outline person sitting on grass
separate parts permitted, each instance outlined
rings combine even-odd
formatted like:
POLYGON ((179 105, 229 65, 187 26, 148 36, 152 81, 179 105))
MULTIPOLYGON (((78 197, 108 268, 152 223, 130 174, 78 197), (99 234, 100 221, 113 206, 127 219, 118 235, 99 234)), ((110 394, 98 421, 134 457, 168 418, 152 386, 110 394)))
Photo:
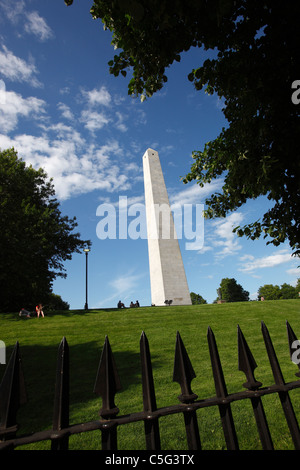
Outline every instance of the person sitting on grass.
POLYGON ((25 317, 30 318, 30 314, 31 315, 29 311, 23 308, 22 308, 19 313, 19 316, 27 316, 25 317))

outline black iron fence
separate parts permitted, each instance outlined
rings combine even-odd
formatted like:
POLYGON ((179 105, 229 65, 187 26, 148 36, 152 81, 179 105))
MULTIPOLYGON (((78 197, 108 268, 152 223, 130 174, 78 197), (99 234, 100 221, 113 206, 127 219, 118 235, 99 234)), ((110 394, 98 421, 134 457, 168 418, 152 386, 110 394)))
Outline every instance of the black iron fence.
MULTIPOLYGON (((273 443, 262 401, 263 395, 278 394, 295 449, 300 450, 300 436, 299 427, 289 394, 292 389, 300 388, 300 379, 286 384, 266 325, 262 321, 262 333, 275 383, 267 387, 255 379, 254 372, 257 365, 241 330, 238 325, 238 358, 239 370, 244 372, 247 381, 243 384, 244 391, 228 394, 214 333, 209 327, 207 337, 215 386, 216 396, 200 400, 191 388, 191 382, 196 376, 181 337, 177 331, 174 363, 173 380, 180 385, 179 403, 157 409, 150 352, 147 337, 143 331, 140 340, 140 349, 143 396, 143 410, 127 415, 119 415, 119 410, 115 403, 115 394, 122 389, 108 338, 106 337, 101 356, 94 388, 94 392, 102 398, 102 407, 100 411, 100 419, 78 424, 69 424, 69 349, 67 341, 64 337, 59 346, 58 354, 52 429, 19 436, 17 421, 18 407, 26 402, 26 396, 19 344, 15 345, 0 386, 0 449, 11 449, 38 441, 51 440, 51 450, 67 450, 70 435, 97 430, 101 430, 103 450, 117 450, 117 431, 119 426, 140 421, 144 422, 146 450, 161 450, 160 438, 159 419, 164 416, 183 413, 187 442, 189 450, 201 450, 201 442, 197 418, 197 410, 206 407, 218 407, 226 445, 228 450, 239 450, 239 445, 231 408, 232 402, 249 399, 251 402, 263 450, 273 450, 273 443)), ((291 327, 287 321, 287 329, 290 359, 295 358, 295 349, 299 343, 291 327)), ((299 370, 295 375, 300 378, 299 370)))

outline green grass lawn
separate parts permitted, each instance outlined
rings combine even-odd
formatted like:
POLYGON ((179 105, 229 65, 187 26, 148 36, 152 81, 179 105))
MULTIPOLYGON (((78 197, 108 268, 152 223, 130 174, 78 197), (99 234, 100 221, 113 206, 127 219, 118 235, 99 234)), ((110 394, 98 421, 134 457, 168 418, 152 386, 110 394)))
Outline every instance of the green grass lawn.
MULTIPOLYGON (((297 299, 276 301, 252 302, 176 307, 145 307, 121 310, 109 309, 82 311, 57 312, 41 318, 22 319, 16 314, 0 314, 0 340, 5 342, 7 349, 7 362, 15 343, 19 341, 28 399, 27 404, 21 407, 18 414, 19 434, 52 428, 52 418, 57 352, 60 341, 65 335, 70 349, 70 425, 97 419, 102 400, 92 393, 105 336, 108 336, 123 388, 116 396, 115 402, 120 415, 142 411, 142 393, 139 348, 140 335, 144 330, 149 342, 156 395, 157 407, 179 404, 180 386, 172 381, 176 334, 179 331, 196 374, 191 386, 200 399, 215 396, 215 391, 206 336, 208 325, 212 328, 216 338, 228 393, 242 391, 246 376, 238 370, 237 343, 237 324, 241 328, 258 366, 254 376, 266 387, 274 383, 261 331, 261 320, 267 325, 286 382, 294 381, 298 368, 290 361, 286 329, 286 319, 290 323, 296 335, 300 340, 300 328, 299 323, 300 303, 297 299)), ((261 449, 250 401, 244 400, 232 403, 232 410, 241 449, 261 449)), ((278 397, 274 394, 262 397, 275 449, 294 449, 278 397)), ((202 447, 209 450, 226 448, 222 431, 218 408, 201 408, 197 413, 202 447)), ((173 415, 160 419, 161 445, 164 450, 187 450, 183 415, 173 415)), ((118 447, 125 450, 146 449, 142 422, 118 427, 118 447)), ((101 432, 76 434, 70 438, 70 449, 101 449, 101 432)), ((300 389, 290 392, 294 408, 300 423, 300 389)), ((24 447, 32 449, 48 449, 51 443, 46 442, 24 447)), ((0 378, 5 370, 5 365, 0 365, 0 378)))

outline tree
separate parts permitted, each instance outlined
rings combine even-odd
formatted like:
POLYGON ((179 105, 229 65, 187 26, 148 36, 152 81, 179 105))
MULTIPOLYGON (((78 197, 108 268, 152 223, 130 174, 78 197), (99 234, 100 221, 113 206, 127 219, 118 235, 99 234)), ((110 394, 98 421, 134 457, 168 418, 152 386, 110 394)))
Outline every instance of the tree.
POLYGON ((295 289, 298 296, 299 298, 300 296, 300 277, 299 279, 298 277, 297 282, 295 289))
MULTIPOLYGON (((242 227, 233 228, 238 235, 254 239, 264 236, 271 243, 277 246, 288 239, 295 255, 300 256, 300 207, 299 203, 300 189, 299 135, 300 131, 299 116, 299 42, 298 38, 300 3, 296 1, 264 0, 186 0, 94 0, 91 12, 93 18, 101 18, 105 28, 113 32, 112 46, 119 51, 108 64, 113 75, 130 76, 128 94, 149 97, 162 88, 167 80, 166 71, 174 61, 180 61, 181 54, 193 47, 214 51, 215 57, 198 64, 187 75, 198 91, 204 88, 209 95, 215 93, 225 101, 223 111, 228 123, 217 138, 207 143, 203 150, 193 152, 194 164, 182 182, 186 183, 195 180, 200 186, 222 176, 224 180, 222 192, 214 194, 206 200, 205 216, 209 218, 224 217, 241 206, 248 200, 264 195, 272 202, 273 206, 256 220, 242 227)), ((73 0, 64 0, 67 5, 73 4, 73 0)))
POLYGON ((296 291, 295 287, 292 286, 286 283, 285 282, 282 286, 281 284, 280 297, 282 299, 295 299, 298 297, 298 293, 296 291))
POLYGON ((200 295, 193 292, 190 293, 191 300, 193 305, 203 304, 207 304, 207 301, 200 295))
POLYGON ((53 293, 50 293, 46 298, 45 302, 46 304, 46 310, 49 311, 54 311, 61 310, 59 311, 69 310, 70 306, 68 303, 62 300, 61 296, 58 295, 53 293))
POLYGON ((277 285, 267 284, 265 285, 260 287, 258 291, 258 298, 260 301, 263 296, 264 300, 278 300, 280 297, 280 287, 277 285))
POLYGON ((91 242, 80 240, 80 234, 72 232, 77 227, 76 217, 70 219, 60 213, 58 201, 54 198, 55 193, 52 180, 48 181, 47 176, 42 169, 36 170, 18 158, 16 150, 12 149, 0 151, 0 244, 1 248, 0 257, 0 286, 1 292, 0 311, 20 309, 22 307, 32 308, 37 302, 43 302, 51 292, 53 280, 58 276, 66 277, 63 261, 71 259, 73 253, 79 251, 91 242))
POLYGON ((280 288, 278 285, 267 284, 259 288, 258 293, 258 299, 261 300, 262 296, 266 300, 292 299, 295 299, 299 297, 299 289, 298 291, 299 286, 294 287, 286 283, 283 283, 280 288))
POLYGON ((220 283, 221 295, 222 300, 226 300, 228 302, 249 301, 249 292, 245 291, 240 284, 238 284, 236 280, 233 278, 223 278, 220 283))

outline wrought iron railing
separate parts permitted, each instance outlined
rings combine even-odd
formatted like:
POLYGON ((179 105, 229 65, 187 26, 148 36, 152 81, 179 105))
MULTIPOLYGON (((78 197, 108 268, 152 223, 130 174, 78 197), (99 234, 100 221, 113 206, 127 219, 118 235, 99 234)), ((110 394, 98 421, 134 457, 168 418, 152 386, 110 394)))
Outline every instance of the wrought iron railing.
MULTIPOLYGON (((119 426, 140 421, 144 421, 145 443, 146 450, 157 450, 161 449, 159 422, 160 418, 168 415, 182 413, 184 418, 188 450, 201 450, 201 442, 197 417, 197 409, 218 406, 227 450, 239 450, 239 445, 231 408, 233 402, 247 399, 251 401, 261 443, 263 449, 272 450, 274 447, 262 401, 263 395, 278 394, 295 449, 300 450, 300 435, 298 423, 289 394, 292 389, 300 388, 300 379, 286 384, 266 325, 262 322, 262 333, 274 379, 274 384, 262 387, 262 383, 256 380, 254 372, 257 365, 243 334, 238 325, 238 358, 239 370, 244 372, 247 381, 242 386, 247 390, 228 394, 214 333, 209 326, 207 336, 215 386, 216 396, 200 400, 191 388, 191 382, 196 376, 179 332, 177 332, 174 363, 173 380, 180 385, 179 403, 167 407, 157 408, 149 344, 144 331, 140 339, 140 349, 143 396, 143 410, 126 415, 119 415, 119 410, 115 403, 115 394, 122 389, 108 337, 106 337, 101 356, 94 388, 94 392, 102 397, 102 406, 99 419, 78 424, 69 424, 69 349, 67 341, 64 337, 59 346, 58 354, 52 429, 19 436, 17 421, 17 413, 19 406, 27 402, 19 344, 15 345, 0 386, 0 449, 13 449, 19 446, 45 440, 51 440, 51 450, 67 450, 70 436, 79 433, 100 430, 102 435, 102 450, 117 450, 117 431, 119 426)), ((295 353, 295 345, 299 343, 291 327, 287 321, 287 328, 290 359, 295 353)), ((300 378, 299 370, 295 375, 300 378)))

